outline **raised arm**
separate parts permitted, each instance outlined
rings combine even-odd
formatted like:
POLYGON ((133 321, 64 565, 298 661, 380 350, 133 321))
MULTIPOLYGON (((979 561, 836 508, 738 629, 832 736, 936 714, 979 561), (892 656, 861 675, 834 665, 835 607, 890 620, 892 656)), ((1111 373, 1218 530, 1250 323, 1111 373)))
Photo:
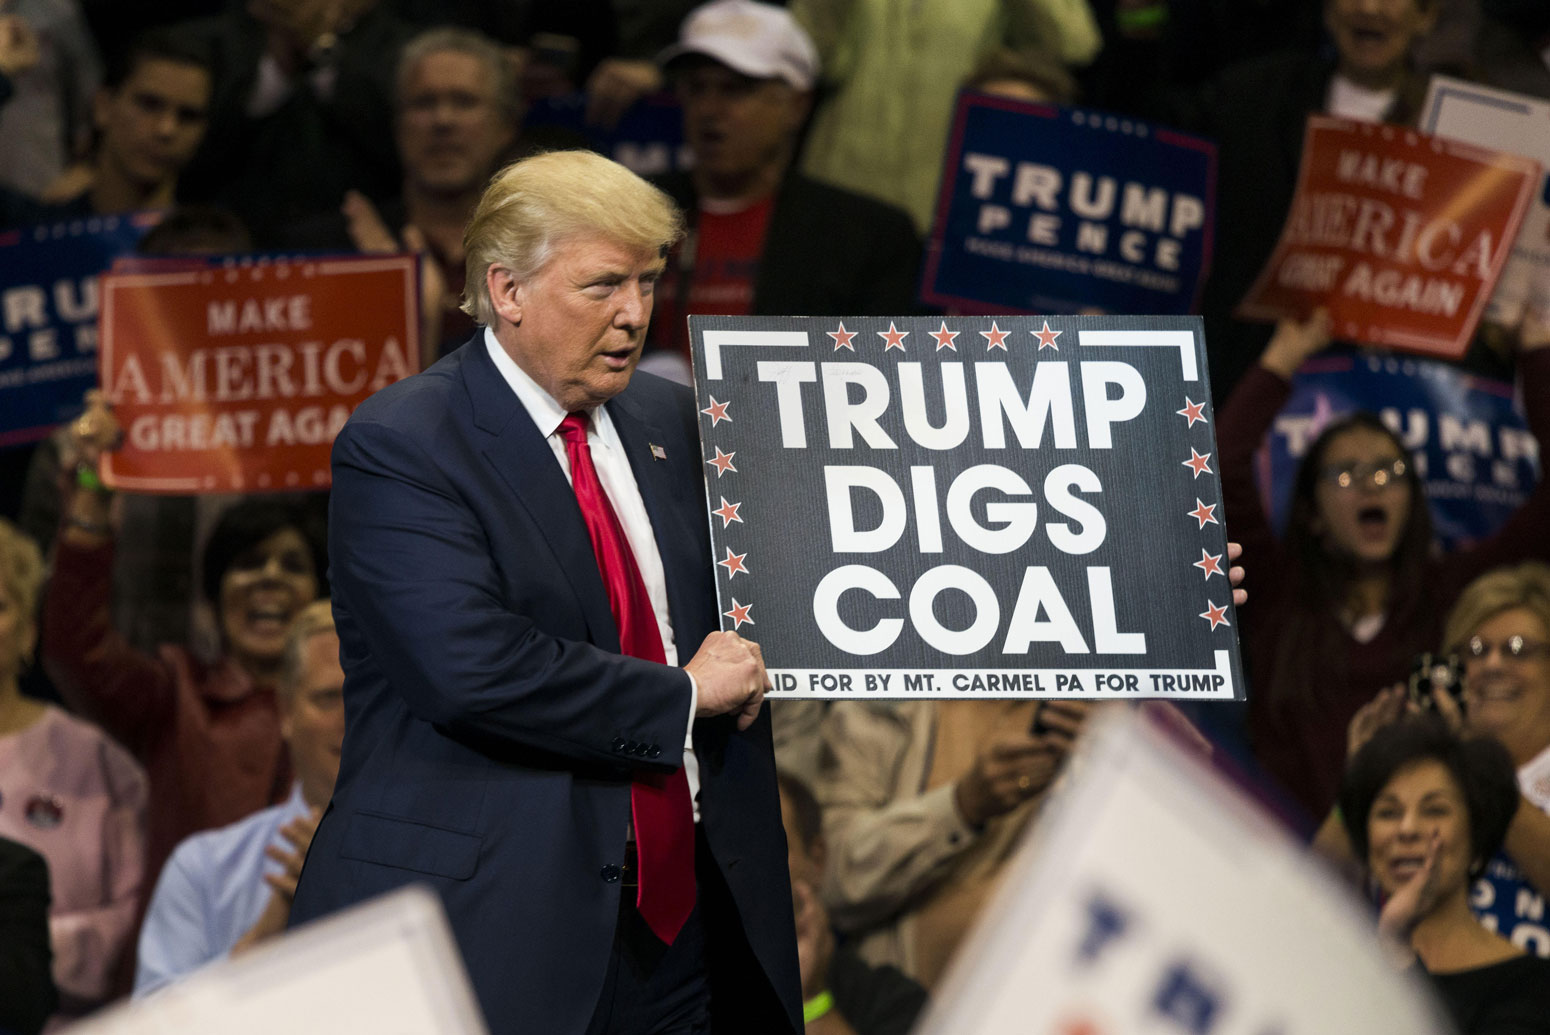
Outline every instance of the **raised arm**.
POLYGON ((921 793, 919 787, 899 785, 901 764, 907 754, 927 750, 921 739, 930 737, 928 703, 837 702, 831 709, 823 731, 823 770, 817 790, 823 807, 825 841, 828 847, 823 896, 835 926, 845 931, 869 927, 896 913, 918 893, 944 877, 957 859, 976 841, 978 833, 959 811, 953 783, 921 793))
POLYGON ((1226 403, 1215 413, 1223 498, 1230 537, 1241 544, 1262 585, 1275 578, 1279 545, 1262 501, 1254 475, 1254 456, 1291 391, 1290 378, 1305 360, 1329 343, 1329 321, 1327 313, 1320 309, 1306 322, 1282 321, 1256 366, 1250 369, 1234 388, 1226 403))
POLYGON ((167 729, 175 701, 173 674, 158 660, 133 648, 113 626, 111 615, 111 587, 115 553, 113 540, 107 535, 66 526, 56 541, 52 578, 46 591, 43 611, 41 658, 52 680, 71 709, 99 724, 138 758, 145 759, 155 738, 167 729))

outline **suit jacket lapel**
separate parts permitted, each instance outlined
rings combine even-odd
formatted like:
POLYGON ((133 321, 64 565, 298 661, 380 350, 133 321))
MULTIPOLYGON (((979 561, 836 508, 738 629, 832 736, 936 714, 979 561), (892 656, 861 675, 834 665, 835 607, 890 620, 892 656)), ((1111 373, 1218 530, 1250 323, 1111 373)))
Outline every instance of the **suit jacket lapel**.
POLYGON ((484 433, 482 451, 509 488, 516 503, 525 509, 539 529, 554 559, 575 593, 595 645, 615 652, 619 650, 618 634, 587 530, 571 487, 547 443, 488 355, 481 333, 464 347, 463 377, 469 393, 474 425, 484 433))

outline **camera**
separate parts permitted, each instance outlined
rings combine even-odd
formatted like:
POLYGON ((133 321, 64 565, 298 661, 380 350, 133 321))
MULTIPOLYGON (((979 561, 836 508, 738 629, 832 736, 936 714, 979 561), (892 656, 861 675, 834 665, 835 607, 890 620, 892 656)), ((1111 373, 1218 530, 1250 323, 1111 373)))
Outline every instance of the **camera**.
POLYGON ((1439 693, 1447 693, 1462 713, 1464 705, 1462 694, 1462 667, 1457 654, 1439 655, 1424 652, 1415 659, 1407 684, 1409 702, 1426 711, 1436 711, 1435 697, 1439 693))

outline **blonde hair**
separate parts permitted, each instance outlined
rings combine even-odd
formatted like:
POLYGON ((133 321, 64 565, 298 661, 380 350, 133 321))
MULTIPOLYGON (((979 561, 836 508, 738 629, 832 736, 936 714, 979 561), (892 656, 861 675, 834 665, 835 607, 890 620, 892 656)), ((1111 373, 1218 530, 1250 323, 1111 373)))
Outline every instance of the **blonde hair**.
POLYGON ((291 696, 298 689, 305 674, 306 662, 306 645, 311 638, 317 635, 337 632, 330 598, 321 598, 312 602, 300 611, 293 620, 285 642, 279 688, 284 695, 291 696))
POLYGON ((663 253, 683 235, 683 219, 669 196, 615 162, 589 151, 556 151, 531 156, 507 166, 492 178, 465 231, 466 283, 461 309, 481 324, 492 325, 495 316, 485 277, 490 266, 506 267, 519 281, 533 276, 549 258, 557 242, 575 235, 596 235, 627 247, 654 250, 663 253))
POLYGON ((1540 562, 1527 562, 1516 566, 1495 569, 1476 578, 1463 591, 1449 614, 1444 627, 1444 647, 1450 651, 1456 651, 1486 622, 1497 615, 1510 610, 1523 609, 1533 613, 1550 633, 1550 566, 1540 562))
POLYGON ((17 609, 25 623, 33 623, 36 618, 39 596, 44 579, 45 569, 41 550, 35 542, 10 521, 0 517, 0 586, 17 609))

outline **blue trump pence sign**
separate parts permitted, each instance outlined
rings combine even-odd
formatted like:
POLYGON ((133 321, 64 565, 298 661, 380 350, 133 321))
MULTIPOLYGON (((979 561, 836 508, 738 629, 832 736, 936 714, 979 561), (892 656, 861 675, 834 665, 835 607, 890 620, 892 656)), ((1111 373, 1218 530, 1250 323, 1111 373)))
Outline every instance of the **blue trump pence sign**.
POLYGON ((924 278, 923 296, 929 303, 977 312, 1092 312, 1186 314, 1191 312, 1209 263, 1216 152, 1208 142, 1138 120, 1090 110, 1028 103, 964 92, 960 97, 945 164, 924 278))
POLYGON ((691 317, 711 532, 723 626, 760 642, 777 693, 795 696, 1032 696, 1236 698, 1242 690, 1201 328, 1197 317, 943 317, 938 319, 691 317))

